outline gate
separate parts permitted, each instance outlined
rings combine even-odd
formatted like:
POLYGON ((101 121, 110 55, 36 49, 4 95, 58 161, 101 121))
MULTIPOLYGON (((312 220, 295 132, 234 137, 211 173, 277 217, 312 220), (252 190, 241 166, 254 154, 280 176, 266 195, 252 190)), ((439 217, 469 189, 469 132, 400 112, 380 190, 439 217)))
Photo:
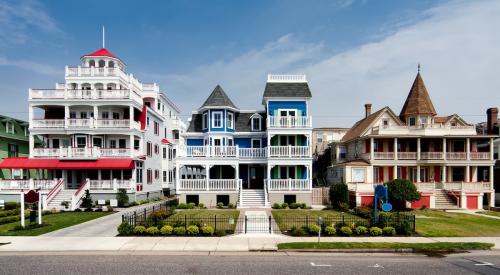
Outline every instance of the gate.
POLYGON ((264 234, 281 233, 273 217, 272 216, 258 215, 247 215, 238 219, 238 223, 235 230, 235 234, 239 234, 260 233, 264 234))
POLYGON ((325 205, 329 204, 329 188, 327 187, 321 187, 317 188, 313 188, 312 191, 312 205, 325 205))

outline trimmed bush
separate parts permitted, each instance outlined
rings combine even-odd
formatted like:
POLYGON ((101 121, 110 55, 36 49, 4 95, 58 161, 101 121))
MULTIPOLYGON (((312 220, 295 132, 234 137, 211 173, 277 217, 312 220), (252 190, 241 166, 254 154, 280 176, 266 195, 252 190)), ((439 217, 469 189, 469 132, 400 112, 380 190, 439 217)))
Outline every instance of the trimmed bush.
POLYGON ((197 235, 199 234, 199 230, 198 226, 194 225, 191 225, 187 227, 187 234, 190 235, 197 235))
POLYGON ((289 205, 287 204, 289 203, 282 203, 281 206, 282 209, 287 209, 289 205))
POLYGON ((338 206, 338 209, 343 212, 347 212, 349 209, 349 204, 344 202, 340 202, 338 206))
POLYGON ((16 216, 18 215, 14 216, 9 216, 0 218, 0 224, 11 223, 11 222, 15 222, 19 220, 20 220, 20 216, 16 216))
POLYGON ((118 194, 117 192, 116 198, 118 205, 118 207, 125 207, 129 205, 129 198, 127 194, 125 189, 121 188, 119 189, 118 190, 118 194))
POLYGON ((365 218, 370 218, 373 214, 373 209, 369 207, 365 206, 357 206, 359 207, 355 207, 354 210, 355 215, 365 218))
POLYGON ((0 211, 0 217, 5 217, 10 216, 19 215, 20 211, 19 209, 10 209, 12 210, 8 210, 0 211))
POLYGON ((188 207, 186 203, 181 203, 177 205, 177 209, 187 209, 188 207))
POLYGON ((180 227, 176 227, 172 230, 174 230, 174 234, 180 236, 185 235, 186 233, 186 229, 182 226, 178 226, 180 227))
POLYGON ((143 226, 139 226, 141 225, 135 227, 133 232, 136 234, 141 235, 145 234, 146 230, 147 229, 143 226))
POLYGON ((290 209, 295 209, 299 208, 300 205, 296 203, 291 203, 289 206, 290 209))
POLYGON ((325 230, 326 235, 335 235, 336 233, 336 231, 335 227, 331 226, 327 226, 326 225, 325 230))
POLYGON ((368 230, 365 226, 359 226, 355 228, 355 233, 358 235, 362 235, 367 234, 368 230))
POLYGON ((236 208, 234 204, 233 203, 229 203, 228 206, 229 210, 230 209, 236 208))
POLYGON ((388 236, 392 236, 396 235, 396 231, 394 227, 387 226, 382 229, 384 235, 388 236))
POLYGON ((302 209, 306 209, 307 207, 308 206, 304 203, 300 203, 300 206, 298 206, 302 209))
POLYGON ((166 236, 171 235, 173 231, 173 227, 169 225, 164 225, 160 230, 161 235, 165 235, 166 236))
POLYGON ((87 210, 92 209, 92 198, 90 193, 88 189, 86 191, 85 189, 85 194, 82 199, 81 206, 83 209, 84 207, 86 211, 87 210))
POLYGON ((310 234, 317 235, 321 229, 321 227, 317 225, 313 224, 314 225, 310 225, 308 228, 308 231, 310 234))
POLYGON ((383 184, 387 186, 389 195, 389 200, 393 206, 395 210, 399 210, 406 209, 405 202, 413 202, 418 200, 421 198, 421 194, 416 187, 412 182, 408 180, 399 179, 395 179, 391 181, 383 184))
POLYGON ((330 188, 329 192, 330 200, 331 201, 334 208, 339 209, 340 207, 340 203, 349 203, 349 197, 348 188, 347 184, 343 183, 339 184, 333 184, 330 188))
POLYGON ((217 202, 217 208, 223 208, 224 207, 224 203, 223 202, 219 202, 218 204, 217 202))
POLYGON ((206 226, 202 226, 200 229, 203 235, 212 236, 214 233, 214 228, 212 226, 208 226, 208 225, 206 226))
POLYGON ((153 211, 148 217, 147 216, 146 223, 150 226, 161 226, 163 225, 163 221, 171 215, 173 214, 172 211, 167 211, 164 209, 161 209, 153 211))
POLYGON ((205 209, 206 208, 204 204, 203 203, 199 203, 198 206, 200 209, 205 209))
POLYGON ((148 227, 146 230, 146 233, 149 235, 157 235, 161 232, 160 231, 156 226, 150 226, 152 227, 148 227))
POLYGON ((218 236, 226 236, 227 234, 227 232, 223 229, 218 229, 215 231, 215 235, 218 236))
POLYGON ((304 227, 295 227, 295 226, 291 228, 291 231, 290 231, 293 236, 306 236, 308 235, 306 231, 306 228, 304 227))
POLYGON ((281 205, 278 203, 274 203, 272 206, 273 209, 281 209, 281 205))
POLYGON ((351 233, 353 233, 351 228, 348 226, 344 226, 340 228, 340 230, 341 234, 345 236, 349 236, 353 234, 351 233))
POLYGON ((413 230, 411 224, 408 222, 401 222, 395 227, 397 234, 401 235, 405 235, 408 236, 412 234, 413 230))
POLYGON ((196 206, 196 204, 191 202, 192 203, 188 203, 187 206, 188 209, 194 209, 196 206))
POLYGON ((370 235, 373 236, 379 236, 383 234, 382 228, 381 230, 379 227, 371 227, 369 230, 370 235))
POLYGON ((14 202, 5 202, 4 205, 4 210, 10 210, 20 208, 20 203, 14 202))

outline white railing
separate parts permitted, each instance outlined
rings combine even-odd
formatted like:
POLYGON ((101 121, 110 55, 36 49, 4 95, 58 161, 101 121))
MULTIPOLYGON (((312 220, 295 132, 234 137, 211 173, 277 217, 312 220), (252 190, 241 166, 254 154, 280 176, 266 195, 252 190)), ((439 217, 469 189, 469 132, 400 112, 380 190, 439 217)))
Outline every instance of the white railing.
POLYGON ((306 82, 306 75, 282 75, 268 74, 268 78, 267 82, 283 82, 287 83, 292 82, 306 82))
POLYGON ((451 182, 449 183, 443 183, 442 186, 443 189, 453 191, 488 191, 492 190, 493 185, 489 182, 451 182))
POLYGON ((347 183, 348 187, 349 190, 357 192, 367 192, 374 191, 375 186, 379 184, 366 183, 356 182, 350 182, 352 183, 347 183))
POLYGON ((90 180, 88 179, 86 179, 82 185, 78 188, 72 196, 71 203, 71 210, 74 210, 78 208, 80 204, 80 202, 84 195, 86 190, 89 190, 90 186, 90 180))
POLYGON ((398 152, 398 159, 401 160, 416 160, 417 158, 417 153, 415 152, 398 152))
POLYGON ((103 157, 131 157, 131 149, 127 148, 96 148, 95 150, 99 151, 98 156, 103 157))
POLYGON ((29 93, 30 99, 73 99, 79 100, 86 99, 130 99, 134 100, 138 102, 142 102, 141 96, 138 95, 135 91, 127 89, 114 89, 110 90, 106 89, 94 89, 90 90, 82 89, 31 89, 29 93))
POLYGON ((33 148, 33 157, 39 157, 56 158, 60 157, 60 148, 33 148))
POLYGON ((30 126, 33 128, 64 128, 65 124, 65 120, 63 119, 34 119, 33 118, 32 123, 30 126))
POLYGON ((207 155, 207 147, 205 146, 187 146, 186 149, 186 156, 189 157, 206 157, 207 155))
POLYGON ((239 154, 240 158, 266 158, 267 153, 266 155, 267 149, 265 148, 240 148, 239 150, 239 154))
POLYGON ((374 159, 383 160, 390 160, 394 159, 394 152, 374 152, 374 159))
POLYGON ((61 89, 31 89, 29 95, 30 99, 63 99, 65 96, 65 90, 61 89))
POLYGON ((447 152, 446 155, 447 160, 465 160, 466 158, 466 153, 464 152, 447 152))
POLYGON ((269 149, 269 157, 311 157, 310 152, 311 154, 310 147, 308 146, 270 146, 269 149))
POLYGON ((117 191, 115 190, 121 189, 132 190, 134 187, 134 181, 130 180, 125 180, 114 179, 110 180, 90 180, 90 190, 112 190, 117 191))
POLYGON ((306 191, 310 190, 310 186, 309 181, 308 179, 270 179, 272 180, 268 180, 268 187, 269 191, 306 191))
POLYGON ((444 153, 442 152, 421 152, 420 155, 420 159, 427 160, 439 160, 443 159, 444 153))
POLYGON ((30 188, 30 184, 29 180, 25 180, 7 179, 3 179, 1 180, 0 181, 0 190, 29 190, 30 188))
POLYGON ((209 156, 214 157, 237 157, 238 155, 238 147, 236 146, 210 146, 209 148, 208 146, 209 152, 209 156))
MULTIPOLYGON (((89 147, 78 148, 74 147, 62 147, 58 148, 33 148, 33 157, 56 158, 88 158, 111 157, 109 158, 118 157, 131 157, 131 148, 111 148, 89 147)), ((135 154, 138 155, 138 153, 135 154)))
POLYGON ((72 118, 69 118, 68 117, 67 122, 68 127, 77 128, 90 128, 92 125, 92 120, 90 119, 72 118))
POLYGON ((64 181, 63 179, 59 179, 57 182, 51 189, 48 193, 46 198, 44 202, 43 208, 46 209, 49 204, 52 200, 64 187, 64 181))
POLYGON ((428 183, 421 182, 419 183, 414 183, 417 188, 417 190, 421 192, 424 191, 434 191, 436 188, 436 183, 428 183))
POLYGON ((490 160, 491 157, 490 152, 470 152, 470 159, 473 160, 490 160))
POLYGON ((238 187, 241 183, 241 180, 235 179, 208 179, 210 180, 204 179, 179 179, 179 185, 180 183, 179 190, 182 191, 237 191, 238 187), (207 185, 208 182, 208 187, 207 185))
POLYGON ((269 116, 267 119, 267 127, 270 128, 307 128, 312 127, 312 118, 309 116, 297 116, 295 117, 291 116, 287 116, 283 117, 279 116, 275 117, 276 116, 269 116))
POLYGON ((95 148, 91 147, 81 147, 83 148, 75 147, 64 147, 60 148, 60 153, 59 158, 97 158, 99 155, 99 153, 95 148))
POLYGON ((129 128, 130 126, 130 120, 128 119, 97 119, 96 122, 96 127, 99 128, 129 128))

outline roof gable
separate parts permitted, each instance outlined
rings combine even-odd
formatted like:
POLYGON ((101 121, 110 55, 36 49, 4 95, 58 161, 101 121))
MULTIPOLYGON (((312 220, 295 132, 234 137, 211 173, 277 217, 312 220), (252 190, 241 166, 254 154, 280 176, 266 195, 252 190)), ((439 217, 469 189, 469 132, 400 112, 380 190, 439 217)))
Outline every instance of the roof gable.
POLYGON ((119 58, 114 55, 108 50, 106 48, 102 48, 94 52, 84 55, 84 57, 109 57, 119 59, 119 58))
POLYGON ((433 116, 437 114, 429 95, 426 88, 423 80, 419 72, 414 81, 406 100, 400 113, 401 119, 405 121, 408 116, 413 115, 421 115, 419 114, 431 115, 433 116))
POLYGON ((263 98, 279 97, 305 98, 311 98, 312 95, 307 82, 267 82, 265 88, 263 98))
POLYGON ((355 123, 346 133, 343 137, 341 141, 346 142, 352 140, 361 136, 380 118, 383 113, 387 112, 392 117, 393 117, 395 122, 399 124, 403 124, 401 122, 395 114, 390 108, 386 106, 378 111, 373 113, 367 117, 355 123))
POLYGON ((236 109, 238 109, 237 108, 230 99, 219 84, 215 88, 206 100, 201 107, 201 108, 206 107, 230 107, 236 109))

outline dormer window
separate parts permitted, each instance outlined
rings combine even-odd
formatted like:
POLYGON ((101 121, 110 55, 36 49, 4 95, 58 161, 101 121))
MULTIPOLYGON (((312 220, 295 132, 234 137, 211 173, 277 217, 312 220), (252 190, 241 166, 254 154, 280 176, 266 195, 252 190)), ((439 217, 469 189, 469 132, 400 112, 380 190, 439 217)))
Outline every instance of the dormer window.
POLYGON ((227 114, 227 128, 232 129, 234 129, 234 117, 233 113, 229 112, 227 114))
POLYGON ((262 129, 262 116, 259 115, 259 114, 255 114, 251 116, 251 130, 254 131, 261 131, 262 129))
POLYGON ((409 117, 408 122, 409 126, 415 126, 416 124, 416 118, 414 117, 409 117))
POLYGON ((428 118, 424 116, 425 117, 420 117, 420 121, 422 125, 427 125, 428 123, 428 118))
POLYGON ((212 112, 212 128, 222 128, 222 112, 220 111, 216 112, 212 112))
POLYGON ((208 122, 208 114, 206 111, 204 114, 203 112, 202 119, 202 128, 205 129, 207 128, 208 122))
POLYGON ((6 124, 6 133, 9 133, 14 134, 15 132, 14 127, 14 123, 7 121, 6 124))
POLYGON ((384 119, 383 118, 382 123, 383 128, 388 128, 389 126, 389 119, 384 119))

